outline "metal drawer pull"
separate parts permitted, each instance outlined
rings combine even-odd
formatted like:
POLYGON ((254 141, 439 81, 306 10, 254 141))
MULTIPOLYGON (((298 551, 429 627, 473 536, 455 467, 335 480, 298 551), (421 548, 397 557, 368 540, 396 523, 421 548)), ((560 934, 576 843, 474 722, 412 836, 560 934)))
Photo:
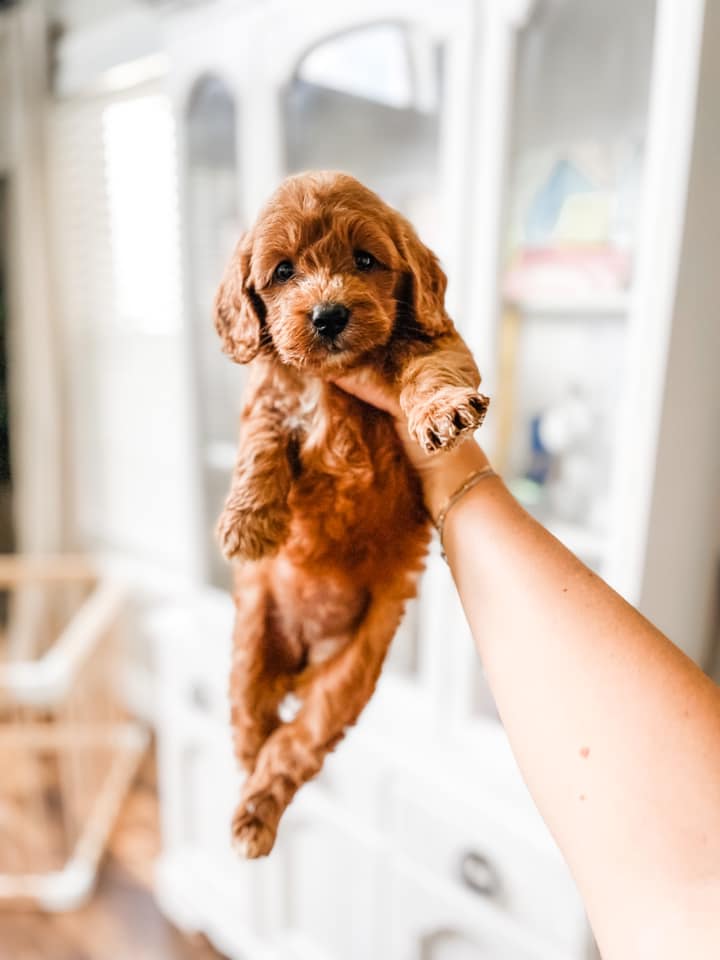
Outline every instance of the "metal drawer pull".
POLYGON ((500 889, 500 880, 496 870, 487 858, 477 852, 469 851, 463 855, 460 865, 460 875, 464 884, 475 892, 485 896, 496 896, 500 889))

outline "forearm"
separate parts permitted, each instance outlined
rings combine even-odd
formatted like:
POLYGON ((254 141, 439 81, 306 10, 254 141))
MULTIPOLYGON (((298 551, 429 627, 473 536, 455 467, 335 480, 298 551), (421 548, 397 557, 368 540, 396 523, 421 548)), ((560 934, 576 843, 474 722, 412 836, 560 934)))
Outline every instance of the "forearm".
MULTIPOLYGON (((525 513, 498 479, 485 479, 452 507, 445 522, 444 543, 455 580, 506 729, 526 781, 577 878, 606 959, 616 957, 669 956, 674 921, 698 926, 682 915, 720 902, 720 856, 720 699, 717 689, 682 653, 525 513), (638 938, 664 926, 661 942, 645 947, 638 938), (658 917, 658 902, 675 908, 658 917)), ((469 472, 487 462, 479 449, 470 443, 425 488, 434 516, 443 500, 469 472)))

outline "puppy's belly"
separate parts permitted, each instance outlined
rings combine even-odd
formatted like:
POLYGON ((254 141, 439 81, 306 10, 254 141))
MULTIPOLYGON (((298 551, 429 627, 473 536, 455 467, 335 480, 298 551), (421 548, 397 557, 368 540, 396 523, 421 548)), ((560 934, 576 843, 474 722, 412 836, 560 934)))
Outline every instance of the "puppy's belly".
POLYGON ((303 650, 308 663, 317 663, 331 656, 350 639, 367 609, 370 597, 369 591, 339 570, 314 571, 294 564, 287 556, 280 554, 272 565, 272 589, 274 600, 276 625, 292 646, 303 650))
POLYGON ((310 432, 307 446, 300 451, 300 469, 289 498, 292 515, 289 538, 272 561, 271 576, 276 622, 284 638, 297 651, 302 651, 304 662, 317 663, 332 656, 353 638, 376 593, 382 591, 384 583, 406 570, 409 579, 414 579, 420 571, 430 535, 419 480, 405 457, 390 417, 368 416, 367 408, 348 397, 337 399, 338 409, 328 418, 328 430, 319 443, 317 433, 310 432))

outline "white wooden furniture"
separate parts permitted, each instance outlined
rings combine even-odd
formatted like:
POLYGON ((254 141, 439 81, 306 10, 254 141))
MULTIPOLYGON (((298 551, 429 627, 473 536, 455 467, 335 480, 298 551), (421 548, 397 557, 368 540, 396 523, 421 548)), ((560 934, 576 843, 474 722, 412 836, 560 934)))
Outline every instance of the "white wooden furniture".
MULTIPOLYGON (((158 894, 169 916, 182 925, 203 930, 232 957, 538 958, 579 960, 591 950, 589 933, 571 881, 519 778, 444 566, 433 552, 422 587, 370 708, 315 782, 297 797, 268 862, 243 864, 229 853, 227 826, 239 785, 229 746, 225 692, 232 612, 228 595, 211 587, 227 581, 209 535, 227 480, 243 373, 221 357, 209 319, 211 296, 232 243, 281 176, 303 165, 347 165, 406 211, 441 254, 450 276, 450 309, 478 357, 495 403, 483 436, 522 494, 565 541, 697 657, 703 653, 703 611, 709 610, 720 466, 712 456, 720 387, 707 360, 711 335, 701 320, 719 291, 702 199, 717 206, 710 108, 717 30, 707 29, 700 73, 703 15, 717 28, 717 13, 700 0, 623 3, 618 0, 420 2, 367 0, 361 7, 321 1, 166 5, 152 20, 157 49, 170 66, 166 76, 77 108, 70 88, 83 38, 68 38, 59 58, 66 100, 52 109, 55 143, 76 119, 102 160, 87 169, 96 211, 108 161, 122 192, 124 172, 102 132, 106 107, 122 100, 140 152, 172 104, 177 169, 152 170, 156 194, 177 175, 179 222, 166 218, 168 245, 180 237, 185 322, 155 331, 99 301, 74 336, 78 298, 61 298, 67 343, 93 345, 101 398, 95 433, 81 429, 76 442, 86 464, 105 463, 109 481, 84 489, 80 507, 92 543, 142 568, 144 634, 156 651, 164 852, 158 871, 158 894), (151 590, 145 572, 152 565, 183 576, 184 590, 151 590), (564 273, 564 285, 527 281, 538 258, 564 273), (676 541, 694 560, 662 563, 676 541), (682 441, 687 471, 673 464, 672 447, 682 441), (682 421, 695 413, 703 403, 692 437, 682 421), (155 122, 140 121, 152 96, 155 122), (683 222, 688 183, 692 217, 683 222), (533 420, 543 444, 532 450, 533 420)), ((97 253, 81 233, 62 279, 80 283, 97 253)), ((85 36, 86 51, 103 50, 98 23, 85 36)), ((58 191, 55 210, 72 213, 75 194, 58 191)), ((72 350, 68 369, 82 375, 82 350, 72 350)), ((149 196, 145 222, 161 217, 149 196)), ((153 157, 170 142, 152 138, 153 157)), ((110 273, 124 267, 115 248, 110 273)), ((144 64, 147 42, 135 45, 144 64)))
POLYGON ((4 556, 0 558, 0 765, 4 771, 0 788, 0 907, 27 903, 45 910, 76 909, 92 893, 100 860, 118 811, 148 742, 147 733, 123 715, 118 690, 120 663, 118 644, 125 597, 118 584, 103 578, 83 558, 62 556, 42 558, 4 556))
POLYGON ((404 690, 389 673, 359 725, 328 760, 319 780, 301 790, 284 821, 275 850, 266 862, 240 862, 228 847, 227 826, 240 784, 231 756, 225 691, 232 612, 227 596, 220 593, 192 599, 148 625, 156 644, 162 696, 158 734, 164 841, 156 887, 161 905, 179 926, 204 930, 230 957, 271 957, 468 957, 551 958, 586 957, 589 940, 583 910, 566 867, 547 835, 518 777, 500 726, 488 723, 470 755, 460 740, 433 729, 443 716, 428 717, 421 728, 398 708, 404 690))
MULTIPOLYGON (((578 895, 520 784, 445 570, 434 553, 422 591, 374 701, 355 732, 328 763, 320 779, 298 796, 270 863, 243 865, 229 861, 224 826, 237 790, 228 757, 222 701, 212 697, 225 673, 197 642, 197 636, 229 632, 230 611, 224 611, 224 632, 197 606, 193 628, 156 630, 166 699, 161 730, 163 794, 172 826, 159 873, 160 897, 176 920, 203 928, 232 955, 360 957, 582 957, 591 945, 578 895), (195 808, 183 817, 176 811, 189 783, 195 808), (185 634, 188 652, 178 668, 177 645, 185 634)), ((222 256, 273 186, 285 173, 311 166, 348 167, 414 218, 426 239, 441 252, 451 280, 450 305, 464 334, 484 361, 498 351, 497 303, 502 289, 503 225, 515 185, 503 172, 521 163, 523 146, 512 109, 514 60, 545 39, 543 24, 518 36, 530 13, 530 4, 393 4, 365 4, 361 9, 316 2, 302 8, 277 3, 213 20, 198 9, 170 23, 171 78, 180 141, 181 189, 188 217, 183 235, 188 278, 188 318, 197 356, 213 374, 199 377, 199 481, 206 527, 217 512, 235 447, 231 423, 243 372, 222 367, 206 319, 222 256), (375 58, 370 79, 354 66, 363 56, 375 58), (409 67, 404 76, 396 67, 404 51, 409 67)), ((623 289, 601 297, 591 289, 556 305, 526 303, 514 308, 524 314, 561 315, 576 343, 571 358, 611 336, 607 324, 629 326, 630 295, 623 289), (588 339, 586 316, 603 334, 588 339)), ((610 562, 606 540, 567 522, 563 528, 572 546, 600 566, 610 562)), ((652 10, 647 10, 644 69, 638 83, 649 87, 652 10)), ((501 372, 483 361, 492 392, 502 389, 501 372)), ((647 105, 641 104, 638 137, 646 144, 647 105)), ((557 134, 571 140, 577 115, 557 134)), ((537 350, 555 329, 536 331, 537 350)), ((206 569, 218 580, 213 546, 206 569)), ((551 33, 546 57, 555 54, 551 33)), ((612 44, 612 18, 605 23, 612 44)))
MULTIPOLYGON (((239 786, 227 740, 226 674, 232 610, 226 596, 199 594, 184 613, 161 616, 148 627, 156 645, 163 701, 158 739, 166 836, 158 877, 158 894, 169 915, 182 924, 203 929, 232 956, 412 957, 421 956, 584 957, 591 942, 577 894, 520 781, 487 692, 471 656, 470 643, 447 571, 434 550, 420 597, 397 641, 381 687, 358 727, 328 763, 320 778, 298 795, 269 863, 238 864, 228 849, 226 828, 239 786)), ((487 179, 501 170, 505 138, 488 132, 496 100, 509 80, 510 52, 529 5, 521 3, 484 8, 461 2, 445 5, 395 3, 362 6, 272 4, 245 11, 227 6, 216 21, 200 7, 168 20, 168 45, 178 136, 188 331, 197 371, 199 507, 207 530, 218 512, 235 448, 235 424, 243 373, 223 362, 206 319, 220 268, 243 226, 282 175, 307 166, 349 167, 412 217, 428 241, 442 253, 451 281, 451 306, 469 340, 479 343, 475 325, 468 321, 470 298, 478 294, 466 271, 472 246, 488 287, 499 244, 500 204, 479 238, 467 200, 476 178, 487 179), (479 78, 474 65, 483 50, 491 55, 479 78)), ((211 544, 205 573, 222 586, 215 545, 211 544)))

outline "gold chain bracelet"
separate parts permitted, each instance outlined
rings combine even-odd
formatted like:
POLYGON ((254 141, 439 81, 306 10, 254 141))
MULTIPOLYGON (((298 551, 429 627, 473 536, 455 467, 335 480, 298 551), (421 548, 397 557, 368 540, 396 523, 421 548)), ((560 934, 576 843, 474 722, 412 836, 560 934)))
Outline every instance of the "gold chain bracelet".
POLYGON ((435 522, 435 525, 439 535, 441 550, 441 556, 447 563, 447 556, 445 552, 443 541, 443 535, 445 520, 450 509, 470 490, 482 480, 489 477, 498 476, 490 465, 486 466, 471 473, 454 493, 450 495, 441 509, 435 522))

